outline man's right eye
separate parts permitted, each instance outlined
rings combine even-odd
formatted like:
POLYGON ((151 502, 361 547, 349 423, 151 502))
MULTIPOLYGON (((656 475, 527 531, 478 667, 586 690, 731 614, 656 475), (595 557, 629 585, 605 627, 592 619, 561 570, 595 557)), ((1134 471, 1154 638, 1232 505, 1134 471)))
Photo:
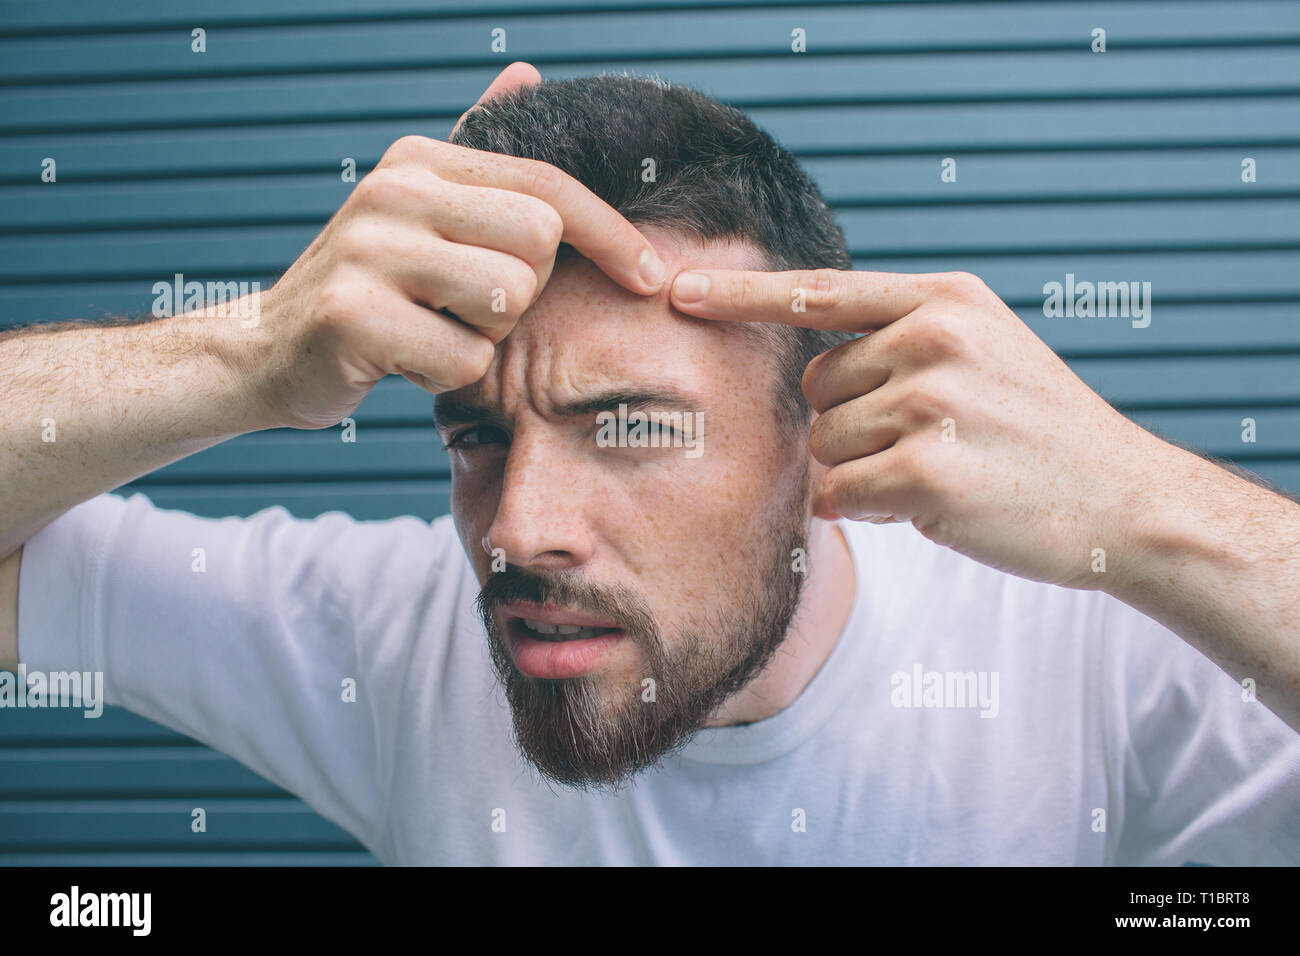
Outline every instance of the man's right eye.
POLYGON ((508 437, 502 429, 494 426, 481 425, 464 428, 452 434, 444 445, 445 449, 461 448, 465 450, 508 441, 508 437))

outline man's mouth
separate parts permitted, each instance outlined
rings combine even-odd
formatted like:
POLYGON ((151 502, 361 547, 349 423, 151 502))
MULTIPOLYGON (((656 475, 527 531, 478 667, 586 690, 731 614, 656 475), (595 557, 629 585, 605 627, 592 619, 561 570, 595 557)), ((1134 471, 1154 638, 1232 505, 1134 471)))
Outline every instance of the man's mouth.
POLYGON ((591 638, 617 630, 616 628, 581 627, 570 624, 551 625, 545 622, 525 618, 515 620, 521 620, 525 629, 529 632, 529 636, 544 641, 554 641, 558 642, 591 638))
POLYGON ((549 679, 561 679, 579 676, 595 668, 607 651, 626 635, 618 622, 582 611, 521 601, 501 606, 513 660, 519 669, 530 676, 549 679))

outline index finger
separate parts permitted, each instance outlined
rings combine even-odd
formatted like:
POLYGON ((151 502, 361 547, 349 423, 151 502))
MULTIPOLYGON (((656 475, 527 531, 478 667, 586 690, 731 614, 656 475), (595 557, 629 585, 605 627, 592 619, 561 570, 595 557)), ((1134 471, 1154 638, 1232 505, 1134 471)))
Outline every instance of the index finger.
POLYGON ((535 196, 554 208, 563 220, 562 239, 592 261, 612 279, 637 294, 650 295, 660 290, 667 276, 666 268, 646 237, 620 214, 576 179, 555 166, 539 161, 441 143, 437 143, 431 158, 434 171, 444 179, 462 184, 506 189, 535 196))
POLYGON ((541 83, 541 76, 535 67, 524 61, 515 61, 502 70, 474 104, 462 114, 453 128, 451 136, 453 137, 470 113, 501 94, 541 83))
POLYGON ((823 269, 770 272, 734 270, 689 270, 677 274, 671 292, 671 304, 681 312, 705 319, 770 322, 803 327, 862 333, 884 326, 914 311, 930 295, 933 277, 929 275, 823 269))

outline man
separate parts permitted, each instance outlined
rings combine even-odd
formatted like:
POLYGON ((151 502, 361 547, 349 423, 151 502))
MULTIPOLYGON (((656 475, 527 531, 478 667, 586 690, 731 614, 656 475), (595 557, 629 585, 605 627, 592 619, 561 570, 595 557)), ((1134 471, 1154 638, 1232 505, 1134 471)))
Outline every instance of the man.
POLYGON ((207 742, 290 789, 389 863, 1259 863, 1300 861, 1300 737, 1278 714, 1298 724, 1296 598, 1300 507, 1140 430, 1088 389, 973 277, 855 273, 832 215, 794 161, 739 113, 691 91, 624 76, 543 84, 528 65, 507 68, 446 142, 399 140, 245 324, 208 311, 137 326, 33 330, 0 340, 13 383, 6 401, 1 597, 9 651, 34 670, 103 670, 109 699, 207 742), (301 522, 276 509, 245 519, 205 520, 100 493, 229 436, 271 426, 327 427, 351 413, 378 379, 395 372, 430 390, 453 469, 451 518, 360 523, 336 513, 301 522), (39 442, 40 419, 61 422, 58 442, 39 442))

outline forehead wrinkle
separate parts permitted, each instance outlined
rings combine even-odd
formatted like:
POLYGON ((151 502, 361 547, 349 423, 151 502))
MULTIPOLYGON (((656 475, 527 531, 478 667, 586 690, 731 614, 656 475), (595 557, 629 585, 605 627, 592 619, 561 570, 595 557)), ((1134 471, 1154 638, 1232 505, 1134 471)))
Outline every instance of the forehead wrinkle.
MULTIPOLYGON (((531 406, 544 416, 551 416, 551 405, 574 404, 572 399, 557 399, 556 394, 581 397, 595 391, 640 391, 656 387, 655 376, 644 378, 645 369, 629 370, 627 375, 614 375, 588 361, 574 361, 564 355, 589 340, 592 352, 608 354, 613 344, 585 338, 577 333, 564 334, 543 318, 532 321, 527 343, 517 335, 518 329, 499 343, 497 358, 485 379, 455 392, 454 404, 479 407, 487 418, 512 421, 518 416, 517 404, 531 406), (507 388, 509 378, 520 383, 516 388, 507 388)), ((598 283, 580 288, 564 311, 569 315, 581 312, 595 322, 603 311, 618 310, 631 322, 652 316, 667 318, 700 329, 712 327, 707 334, 737 343, 764 360, 771 358, 774 331, 759 323, 714 321, 679 312, 671 303, 672 278, 652 297, 638 296, 607 279, 588 259, 562 245, 553 276, 558 275, 560 263, 571 260, 583 262, 598 283), (636 316, 637 310, 649 311, 650 316, 636 316)), ((730 240, 705 242, 693 237, 657 229, 669 245, 670 255, 679 262, 679 272, 716 267, 700 259, 721 258, 732 250, 741 252, 740 261, 715 266, 766 271, 764 257, 746 241, 730 240)), ((698 381, 702 368, 688 360, 685 380, 677 381, 659 376, 659 382, 702 403, 705 398, 693 384, 706 385, 712 378, 698 381)), ((541 298, 527 311, 535 314, 541 298)), ((726 349, 726 341, 718 341, 716 348, 726 349)), ((693 349, 681 356, 688 359, 693 349)))

